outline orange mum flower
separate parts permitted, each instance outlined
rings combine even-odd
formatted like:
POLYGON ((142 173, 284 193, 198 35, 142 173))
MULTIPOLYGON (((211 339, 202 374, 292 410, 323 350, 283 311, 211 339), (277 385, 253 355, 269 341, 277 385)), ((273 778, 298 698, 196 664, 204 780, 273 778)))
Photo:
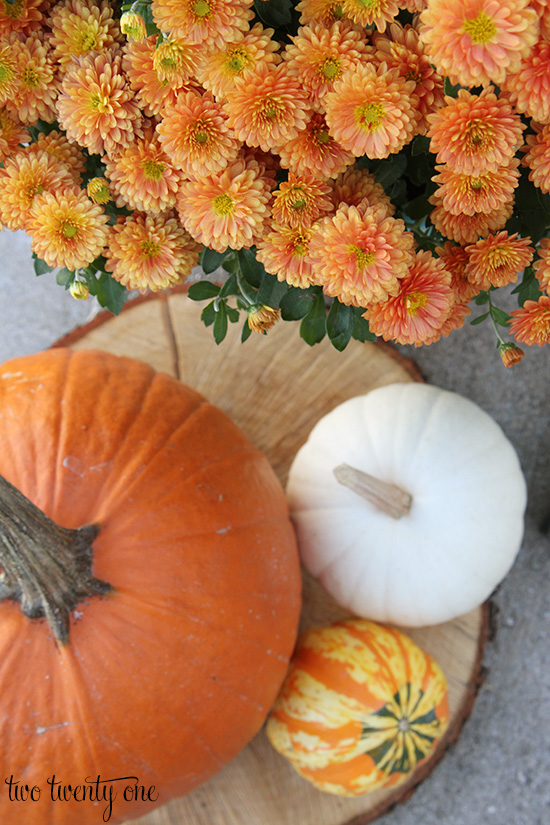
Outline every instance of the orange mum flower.
POLYGON ((248 33, 239 32, 234 40, 204 54, 196 72, 196 79, 219 100, 225 99, 227 91, 233 88, 235 79, 244 77, 245 73, 255 68, 260 62, 270 64, 279 62, 278 50, 280 45, 273 39, 274 30, 270 28, 264 29, 260 23, 256 23, 248 33))
POLYGON ((505 98, 498 98, 491 87, 487 87, 477 96, 464 89, 459 89, 457 98, 445 96, 445 105, 427 116, 429 124, 430 151, 434 153, 439 163, 447 163, 450 168, 459 173, 471 175, 478 175, 507 164, 522 143, 522 133, 525 127, 519 116, 505 98))
POLYGON ((397 152, 413 138, 415 130, 417 99, 414 94, 415 83, 401 77, 398 69, 388 69, 383 61, 376 67, 371 64, 363 64, 348 72, 334 85, 334 90, 325 96, 326 119, 331 133, 342 146, 357 156, 366 155, 371 158, 383 158, 397 152))
POLYGON ((227 94, 224 108, 228 116, 228 123, 239 139, 251 146, 258 146, 265 151, 275 150, 286 141, 293 138, 305 128, 311 113, 310 105, 306 94, 297 80, 288 75, 285 64, 274 66, 260 62, 253 71, 248 72, 244 78, 236 78, 234 86, 227 94))
POLYGON ((318 22, 298 29, 297 35, 290 38, 292 42, 284 49, 283 58, 286 62, 288 73, 297 78, 302 83, 313 103, 314 108, 321 110, 326 93, 332 90, 336 81, 348 70, 355 68, 358 64, 365 61, 372 50, 365 37, 364 32, 344 22, 337 22, 328 27, 318 22))
POLYGON ((413 260, 414 235, 406 231, 403 221, 389 216, 383 216, 377 208, 363 204, 358 207, 341 204, 334 215, 323 218, 317 225, 311 240, 309 253, 316 282, 322 284, 325 293, 348 305, 365 306, 373 301, 383 301, 399 291, 399 279, 405 276, 413 260))
POLYGON ((122 33, 127 37, 139 40, 144 40, 147 36, 147 30, 145 20, 140 14, 129 11, 121 13, 120 22, 120 28, 122 33))
POLYGON ((91 153, 98 154, 115 151, 119 148, 129 145, 136 135, 140 133, 141 113, 122 69, 120 52, 111 52, 81 58, 69 67, 63 78, 61 91, 57 103, 60 126, 66 131, 68 138, 87 148, 91 153))
POLYGON ((74 185, 74 179, 70 170, 60 161, 43 151, 29 152, 22 150, 5 161, 5 168, 0 171, 0 221, 11 230, 23 229, 27 230, 29 212, 35 196, 43 192, 52 192, 74 185))
POLYGON ((14 32, 29 34, 39 29, 44 21, 44 16, 41 10, 42 0, 17 0, 13 3, 10 3, 5 0, 0 0, 0 32, 8 34, 14 32))
POLYGON ((524 356, 524 351, 520 349, 517 345, 511 342, 500 344, 499 351, 504 367, 510 368, 521 362, 524 356))
POLYGON ((174 87, 182 88, 191 78, 195 72, 199 54, 199 47, 173 38, 166 38, 161 43, 157 42, 153 55, 153 67, 161 84, 166 82, 174 87))
POLYGON ((44 192, 36 197, 33 202, 28 223, 28 231, 31 236, 31 247, 37 256, 45 261, 49 266, 59 268, 65 267, 73 271, 87 266, 102 253, 109 235, 108 220, 101 206, 92 203, 83 191, 76 186, 56 192, 44 192))
POLYGON ((477 212, 488 213, 497 210, 502 204, 510 201, 518 184, 519 178, 518 166, 520 161, 514 157, 506 165, 479 175, 467 175, 454 172, 443 165, 435 167, 438 174, 431 179, 439 185, 436 194, 438 202, 448 211, 454 214, 462 214, 473 215, 477 212))
POLYGON ((18 64, 10 43, 12 39, 3 37, 0 41, 0 105, 3 105, 12 100, 17 91, 18 85, 18 64))
POLYGON ((540 39, 532 50, 515 70, 508 72, 502 86, 517 112, 526 114, 539 123, 545 124, 550 122, 550 42, 540 39))
POLYGON ((550 124, 548 124, 535 134, 526 135, 526 151, 522 160, 522 165, 530 168, 529 178, 536 186, 546 193, 550 193, 550 124))
POLYGON ((202 96, 194 92, 182 92, 178 97, 176 104, 166 109, 157 128, 162 147, 174 165, 188 177, 195 177, 220 172, 237 157, 241 144, 229 129, 226 116, 221 106, 207 91, 202 96))
POLYGON ((439 73, 450 78, 451 82, 467 87, 494 84, 501 85, 507 73, 517 71, 522 59, 528 55, 538 37, 538 22, 536 13, 529 5, 529 0, 449 0, 430 0, 426 9, 421 14, 421 24, 420 35, 428 55, 439 73))
POLYGON ((273 218, 277 222, 295 228, 311 226, 318 218, 333 210, 332 203, 329 196, 330 190, 328 185, 310 175, 295 176, 291 171, 288 181, 280 183, 279 187, 274 193, 274 199, 272 207, 273 218))
POLYGON ((372 36, 372 43, 375 49, 375 59, 379 62, 385 62, 389 68, 397 68, 401 76, 406 80, 413 80, 415 84, 415 94, 418 100, 417 115, 417 131, 422 134, 426 132, 428 125, 426 118, 427 114, 435 111, 444 103, 444 80, 436 71, 425 54, 416 27, 409 25, 403 26, 397 22, 392 22, 385 34, 375 32, 372 36))
POLYGON ((335 22, 346 19, 347 16, 343 9, 341 0, 301 0, 296 6, 296 10, 300 15, 300 24, 308 24, 314 22, 320 22, 327 26, 331 25, 335 22))
POLYGON ((153 0, 151 8, 156 25, 163 32, 169 32, 174 36, 192 43, 197 43, 206 48, 215 47, 222 48, 225 42, 234 40, 239 31, 247 31, 254 14, 251 8, 252 0, 201 0, 197 3, 193 0, 153 0))
POLYGON ((111 49, 122 41, 119 25, 113 15, 113 10, 108 0, 62 0, 52 9, 50 21, 52 31, 51 38, 54 58, 58 63, 62 71, 66 70, 73 57, 81 57, 94 52, 103 53, 111 49))
POLYGON ((310 172, 319 178, 324 179, 332 178, 340 174, 355 160, 355 156, 350 152, 344 149, 330 134, 323 113, 314 112, 305 129, 279 147, 279 153, 281 166, 289 169, 298 175, 310 172))
POLYGON ((533 266, 539 285, 540 290, 550 294, 550 238, 543 238, 540 242, 539 247, 537 251, 538 257, 533 266))
POLYGON ((195 180, 181 182, 177 198, 177 207, 181 222, 193 237, 201 243, 223 253, 228 247, 234 249, 249 248, 258 242, 265 232, 270 215, 271 187, 269 179, 264 177, 260 165, 251 158, 233 161, 221 173, 195 180))
POLYGON ((176 170, 163 150, 156 134, 150 126, 146 131, 144 137, 137 140, 114 155, 105 159, 106 174, 117 199, 117 206, 126 206, 133 210, 156 214, 174 208, 176 204, 176 193, 179 185, 184 176, 180 171, 176 170))
POLYGON ((131 290, 140 290, 143 294, 148 290, 155 292, 184 282, 199 261, 199 247, 174 217, 134 214, 113 227, 109 240, 109 247, 106 251, 106 270, 112 273, 113 278, 131 290))
POLYGON ((332 185, 331 198, 336 209, 343 203, 350 205, 358 206, 366 200, 369 206, 375 206, 383 211, 384 215, 393 215, 395 211, 393 204, 381 185, 377 182, 372 174, 367 170, 354 166, 338 176, 332 185))
POLYGON ((485 237, 491 232, 501 230, 513 213, 513 202, 504 203, 495 211, 488 213, 476 213, 472 215, 460 214, 456 215, 446 210, 434 196, 430 200, 435 206, 430 215, 430 220, 438 232, 446 238, 453 240, 460 245, 474 243, 481 237, 485 237))
POLYGON ((443 261, 445 269, 451 274, 451 285, 456 296, 456 302, 466 304, 479 292, 479 288, 469 280, 468 273, 469 255, 464 247, 446 241, 443 247, 437 247, 435 251, 439 258, 443 261))
POLYGON ((550 342, 550 297, 545 295, 540 297, 537 301, 527 300, 522 307, 511 312, 511 320, 509 330, 519 343, 542 346, 550 342))
POLYGON ((54 121, 56 117, 55 105, 58 89, 54 63, 43 34, 39 32, 30 36, 12 35, 9 40, 10 47, 16 67, 17 84, 13 94, 6 102, 6 106, 23 123, 34 126, 40 118, 49 123, 54 121))
POLYGON ((0 162, 2 162, 16 153, 20 144, 30 141, 30 135, 27 129, 21 124, 10 116, 8 112, 4 109, 0 109, 0 162))
POLYGON ((308 258, 308 252, 311 238, 314 230, 312 226, 295 228, 274 223, 270 231, 262 238, 257 247, 256 258, 263 264, 266 271, 277 276, 279 281, 285 281, 296 287, 306 288, 315 283, 311 263, 308 258))
POLYGON ((408 273, 400 280, 398 293, 384 301, 369 306, 364 314, 369 323, 369 330, 386 341, 393 340, 401 344, 427 345, 438 339, 442 335, 440 331, 446 319, 450 315, 455 298, 451 285, 451 277, 441 259, 433 257, 431 253, 426 251, 418 251, 408 273))
MULTIPOLYGON (((126 74, 138 102, 144 113, 148 116, 155 116, 160 114, 164 108, 175 105, 179 91, 189 91, 191 87, 191 80, 185 81, 185 71, 183 67, 170 73, 166 72, 155 58, 158 35, 153 35, 141 41, 130 40, 125 44, 123 52, 123 69, 126 74)), ((189 60, 194 59, 195 51, 189 55, 189 60)), ((188 44, 188 50, 197 48, 188 44)), ((181 59, 181 53, 174 56, 181 59)))
POLYGON ((364 27, 369 27, 374 24, 379 31, 383 33, 387 24, 393 20, 397 15, 399 11, 399 4, 394 0, 370 0, 366 3, 365 0, 342 0, 341 5, 342 11, 345 16, 359 26, 364 27))
POLYGON ((80 185, 85 169, 85 158, 79 146, 70 142, 64 134, 54 129, 47 134, 39 133, 35 142, 29 145, 27 150, 29 154, 37 153, 44 151, 64 164, 73 175, 74 183, 80 185))
POLYGON ((531 238, 519 238, 517 233, 509 236, 507 231, 502 231, 479 240, 474 244, 465 247, 469 257, 468 268, 468 279, 481 290, 488 290, 491 286, 500 287, 516 281, 519 273, 523 271, 531 262, 535 251, 530 244, 531 238))

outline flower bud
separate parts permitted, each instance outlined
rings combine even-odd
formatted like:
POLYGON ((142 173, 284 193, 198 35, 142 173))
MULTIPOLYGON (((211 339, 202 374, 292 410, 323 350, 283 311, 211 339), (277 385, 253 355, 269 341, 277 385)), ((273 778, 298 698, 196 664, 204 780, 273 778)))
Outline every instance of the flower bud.
POLYGON ((279 320, 280 314, 279 310, 273 308, 266 305, 256 305, 248 308, 248 323, 251 330, 255 332, 264 333, 270 328, 279 320))
POLYGON ((505 367, 510 368, 521 361, 524 356, 524 351, 513 342, 500 344, 499 351, 503 363, 505 367))
POLYGON ((130 37, 135 40, 144 40, 147 36, 146 23, 142 16, 135 12, 130 11, 122 13, 120 20, 120 27, 122 32, 126 37, 130 37))
POLYGON ((104 178, 100 177, 95 177, 90 180, 87 185, 87 196, 96 204, 103 205, 111 200, 108 181, 104 178))
POLYGON ((89 289, 87 285, 84 281, 76 280, 70 284, 69 290, 73 298, 80 300, 86 300, 89 295, 89 289))

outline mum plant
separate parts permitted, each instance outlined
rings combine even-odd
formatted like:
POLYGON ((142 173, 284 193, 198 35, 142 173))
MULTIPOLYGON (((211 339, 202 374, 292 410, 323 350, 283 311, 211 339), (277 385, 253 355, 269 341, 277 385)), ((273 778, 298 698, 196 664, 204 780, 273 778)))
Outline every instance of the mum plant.
POLYGON ((299 322, 301 337, 311 346, 327 336, 340 351, 353 338, 428 345, 468 323, 492 321, 502 362, 509 367, 524 357, 519 344, 542 345, 550 342, 550 0, 147 0, 123 6, 113 0, 0 0, 0 219, 5 227, 29 233, 36 274, 56 270, 56 280, 76 297, 96 296, 100 304, 117 314, 130 290, 163 290, 185 281, 197 265, 214 278, 190 285, 189 297, 206 303, 201 316, 220 343, 230 323, 242 321, 242 339, 281 320, 299 322), (509 313, 501 309, 496 291, 511 284, 519 305, 509 313))

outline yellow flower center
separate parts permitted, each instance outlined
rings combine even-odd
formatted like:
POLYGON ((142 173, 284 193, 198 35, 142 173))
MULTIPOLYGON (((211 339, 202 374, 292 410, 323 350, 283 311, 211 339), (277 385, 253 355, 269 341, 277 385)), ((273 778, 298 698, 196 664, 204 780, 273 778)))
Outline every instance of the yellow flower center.
POLYGON ((408 314, 413 316, 417 314, 419 310, 423 308, 426 304, 428 299, 426 294, 419 292, 414 292, 406 295, 404 299, 405 308, 408 314))
POLYGON ((505 247, 500 247, 498 246, 487 252, 487 264, 490 269, 498 269, 503 267, 508 268, 513 268, 516 263, 516 256, 513 250, 505 247))
POLYGON ((63 238, 67 240, 73 240, 78 233, 78 228, 72 220, 67 220, 62 222, 60 226, 60 231, 63 238))
POLYGON ((27 188, 27 196, 29 201, 32 201, 35 196, 41 194, 45 191, 45 187, 40 183, 35 183, 27 188))
POLYGON ((199 131, 195 133, 193 137, 194 141, 200 145, 203 145, 207 143, 208 139, 208 132, 206 131, 199 131))
POLYGON ((220 217, 224 217, 230 214, 234 210, 235 203, 231 197, 227 193, 223 193, 215 197, 213 201, 213 206, 214 210, 220 217))
POLYGON ((80 53, 84 53, 95 50, 97 47, 97 32, 88 28, 84 30, 80 33, 79 42, 80 53))
POLYGON ((371 264, 375 259, 375 254, 371 251, 364 250, 358 246, 352 245, 350 249, 350 252, 355 255, 356 260, 356 264, 359 269, 365 268, 371 264))
POLYGON ((156 162, 150 159, 143 162, 143 172, 146 177, 157 181, 161 179, 166 169, 166 164, 160 162, 156 162))
POLYGON ((463 31, 469 35, 473 43, 478 44, 485 44, 494 38, 497 33, 497 28, 494 22, 486 13, 482 11, 474 18, 465 20, 463 26, 463 31))
POLYGON ((320 67, 320 73, 322 74, 326 81, 331 82, 335 80, 341 73, 340 61, 336 59, 328 56, 320 67))
POLYGON ((471 189, 477 191, 484 189, 484 182, 483 178, 478 176, 479 177, 474 177, 470 178, 469 183, 471 189))
POLYGON ((489 136, 489 127, 480 120, 475 119, 468 123, 465 130, 467 138, 474 147, 477 147, 488 142, 489 136))
POLYGON ((39 86, 40 82, 38 74, 36 70, 33 66, 26 66, 22 74, 22 83, 26 86, 32 88, 36 88, 39 86))
POLYGON ((361 128, 367 131, 373 131, 379 127, 385 115, 385 110, 383 104, 378 102, 373 102, 356 107, 355 112, 356 120, 360 128, 361 128))
POLYGON ((19 19, 25 9, 25 5, 24 0, 16 0, 12 5, 4 0, 3 4, 3 10, 5 14, 13 19, 19 19))
POLYGON ((112 108, 111 104, 110 99, 107 94, 93 93, 90 97, 90 106, 91 110, 100 114, 112 113, 112 108))
POLYGON ((159 254, 161 247, 159 243, 151 239, 147 239, 141 243, 141 248, 142 252, 145 257, 150 258, 157 256, 159 254))
POLYGON ((318 130, 315 134, 315 138, 317 143, 323 145, 329 144, 333 140, 327 129, 323 129, 318 130))
POLYGON ((0 62, 0 84, 5 83, 12 80, 14 76, 14 72, 12 66, 6 63, 0 62))
POLYGON ((229 72, 235 75, 240 74, 247 65, 251 62, 249 57, 243 49, 234 48, 228 52, 226 60, 226 65, 229 72))
POLYGON ((193 3, 191 8, 196 17, 202 19, 207 17, 210 15, 211 11, 210 3, 206 0, 197 0, 197 2, 193 3))
POLYGON ((341 20, 346 19, 346 15, 341 4, 336 4, 332 9, 332 15, 335 20, 341 20))

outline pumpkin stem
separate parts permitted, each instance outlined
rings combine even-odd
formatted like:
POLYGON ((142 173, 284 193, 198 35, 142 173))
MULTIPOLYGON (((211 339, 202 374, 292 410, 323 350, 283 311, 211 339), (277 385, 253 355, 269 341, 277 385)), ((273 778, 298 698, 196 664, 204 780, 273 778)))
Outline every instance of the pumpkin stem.
POLYGON ((69 614, 78 604, 90 596, 106 594, 113 589, 109 584, 92 576, 92 544, 99 531, 98 525, 87 525, 77 529, 69 529, 57 525, 7 480, 0 475, 0 600, 14 599, 19 601, 23 614, 30 618, 46 617, 56 641, 65 644, 69 641, 69 614))
POLYGON ((333 470, 335 476, 339 483, 349 488, 373 504, 379 509, 396 519, 406 515, 410 510, 412 502, 412 496, 395 485, 383 481, 365 472, 343 463, 333 470))

